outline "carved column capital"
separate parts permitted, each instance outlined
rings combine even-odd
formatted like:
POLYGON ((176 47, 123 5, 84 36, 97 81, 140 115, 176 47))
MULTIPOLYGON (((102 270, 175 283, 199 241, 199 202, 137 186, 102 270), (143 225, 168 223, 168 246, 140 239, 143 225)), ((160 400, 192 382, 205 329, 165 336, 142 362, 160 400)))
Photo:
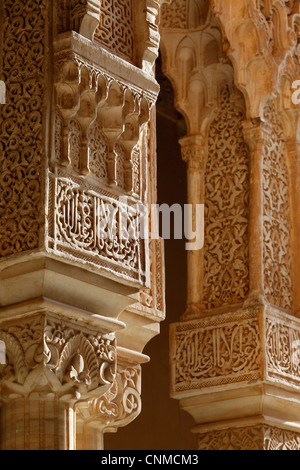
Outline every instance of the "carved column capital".
POLYGON ((37 393, 45 398, 50 394, 54 394, 57 398, 75 403, 76 401, 102 395, 112 386, 116 373, 116 344, 114 334, 98 331, 46 312, 41 312, 33 315, 23 320, 11 320, 7 322, 1 321, 0 339, 4 342, 6 354, 5 364, 0 365, 0 400, 4 403, 14 397, 30 397, 37 393))
POLYGON ((195 170, 200 170, 202 166, 206 148, 207 146, 206 139, 201 135, 192 135, 190 136, 186 136, 180 139, 181 150, 182 156, 183 161, 187 163, 188 169, 195 170))
POLYGON ((259 153, 262 157, 262 151, 267 139, 269 138, 271 131, 270 125, 264 121, 259 118, 254 118, 247 120, 243 121, 243 131, 244 137, 252 153, 254 152, 259 153))

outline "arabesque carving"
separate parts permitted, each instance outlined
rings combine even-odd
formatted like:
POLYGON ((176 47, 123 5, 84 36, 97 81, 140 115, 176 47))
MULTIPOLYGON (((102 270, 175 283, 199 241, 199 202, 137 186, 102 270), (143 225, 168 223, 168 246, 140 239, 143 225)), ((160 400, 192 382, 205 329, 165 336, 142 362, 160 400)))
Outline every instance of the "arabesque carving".
POLYGON ((249 211, 248 207, 249 189, 249 150, 245 143, 241 124, 244 117, 242 106, 243 100, 238 92, 230 93, 229 86, 225 86, 221 93, 220 109, 215 120, 211 123, 208 134, 208 156, 205 173, 205 202, 206 206, 205 219, 204 286, 203 301, 208 308, 212 308, 241 303, 246 299, 249 289, 248 232, 249 211))
POLYGON ((112 52, 125 58, 130 61, 133 61, 134 55, 134 21, 133 0, 102 0, 100 10, 100 23, 97 29, 96 28, 94 39, 112 52))
POLYGON ((6 103, 0 108, 0 278, 0 342, 6 346, 1 352, 0 377, 1 426, 0 447, 4 449, 75 449, 77 445, 83 449, 104 447, 97 437, 108 419, 108 410, 112 408, 111 427, 124 426, 139 414, 141 407, 141 364, 149 359, 141 353, 146 343, 158 333, 158 323, 164 318, 163 253, 160 239, 149 246, 149 219, 147 209, 152 195, 156 193, 156 156, 154 147, 148 143, 155 140, 155 127, 148 125, 159 90, 153 69, 159 43, 157 20, 159 5, 157 0, 115 0, 111 2, 97 0, 27 1, 22 3, 6 0, 0 4, 0 15, 3 26, 0 37, 0 75, 6 86, 6 103), (82 439, 81 411, 92 406, 93 431, 82 439))
POLYGON ((287 165, 287 152, 285 142, 284 133, 276 115, 274 104, 268 103, 265 108, 264 117, 267 122, 270 126, 270 134, 264 149, 263 168, 264 184, 264 276, 266 297, 270 303, 291 310, 293 303, 291 252, 291 230, 290 207, 290 187, 288 170, 287 165))
POLYGON ((257 313, 249 311, 238 315, 228 314, 213 318, 207 317, 202 319, 179 323, 172 325, 172 347, 171 356, 173 364, 172 369, 172 393, 178 393, 190 390, 248 381, 258 379, 261 371, 261 359, 260 334, 257 313))
POLYGON ((47 75, 47 53, 46 49, 48 21, 48 5, 44 0, 36 0, 29 5, 28 2, 18 2, 17 6, 14 1, 6 0, 3 3, 3 23, 1 61, 0 68, 7 87, 6 98, 6 104, 0 106, 1 139, 0 150, 0 258, 14 254, 38 248, 40 244, 40 228, 43 222, 41 206, 43 194, 42 186, 42 177, 45 156, 43 122, 44 118, 44 105, 46 97, 47 75))

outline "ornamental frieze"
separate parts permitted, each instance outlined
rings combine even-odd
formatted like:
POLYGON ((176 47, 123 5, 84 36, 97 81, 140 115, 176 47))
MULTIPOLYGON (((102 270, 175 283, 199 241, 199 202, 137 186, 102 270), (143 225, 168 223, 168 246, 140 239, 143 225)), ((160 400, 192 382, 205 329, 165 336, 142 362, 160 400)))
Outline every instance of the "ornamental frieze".
POLYGON ((144 216, 147 212, 145 206, 141 204, 127 203, 121 199, 109 197, 107 192, 102 192, 88 184, 84 187, 74 180, 66 177, 50 177, 51 193, 54 197, 50 201, 50 208, 52 221, 49 225, 49 233, 48 246, 50 250, 62 256, 68 255, 77 260, 83 260, 94 266, 99 266, 106 270, 135 281, 143 283, 148 282, 148 263, 145 254, 148 249, 149 242, 145 237, 141 237, 144 227, 147 234, 148 219, 144 216))
POLYGON ((246 382, 260 378, 261 371, 261 353, 259 321, 256 312, 246 312, 213 316, 189 322, 179 323, 172 325, 171 334, 171 341, 173 365, 172 370, 172 389, 175 394, 188 390, 199 389, 238 382, 246 382))

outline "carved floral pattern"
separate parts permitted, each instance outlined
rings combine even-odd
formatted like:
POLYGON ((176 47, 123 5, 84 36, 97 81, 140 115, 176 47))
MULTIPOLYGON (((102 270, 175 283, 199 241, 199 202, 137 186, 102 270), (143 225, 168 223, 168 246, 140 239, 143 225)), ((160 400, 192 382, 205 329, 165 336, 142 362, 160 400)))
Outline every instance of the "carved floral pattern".
POLYGON ((80 153, 81 145, 82 133, 80 125, 75 119, 72 119, 69 123, 69 130, 68 134, 69 144, 69 153, 72 166, 76 171, 80 171, 81 151, 80 153))
POLYGON ((108 146, 104 135, 101 131, 101 127, 97 121, 91 126, 89 132, 89 140, 90 154, 89 167, 92 174, 97 178, 107 180, 108 177, 107 162, 108 146))
MULTIPOLYGON (((239 303, 245 300, 249 290, 248 247, 248 205, 249 183, 249 151, 244 141, 242 129, 243 112, 235 104, 234 98, 226 85, 222 90, 220 111, 210 127, 208 139, 208 158, 205 175, 205 227, 204 286, 203 298, 207 308, 214 308, 226 305, 239 303)), ((234 97, 242 101, 242 96, 238 94, 234 97)))
POLYGON ((38 315, 12 325, 1 325, 0 336, 1 340, 5 342, 7 360, 6 364, 0 366, 1 385, 5 385, 1 394, 5 394, 4 390, 13 391, 17 393, 32 393, 39 384, 34 378, 37 373, 43 374, 45 368, 53 374, 47 375, 49 386, 56 387, 60 384, 60 394, 68 393, 72 390, 85 394, 105 385, 111 385, 115 377, 116 369, 115 359, 116 361, 115 340, 113 334, 103 334, 83 328, 47 315, 38 315), (24 392, 21 392, 20 386, 25 386, 24 392))
POLYGON ((0 182, 0 257, 6 256, 19 252, 39 248, 39 229, 41 222, 41 178, 44 154, 43 141, 43 107, 45 92, 46 60, 46 51, 45 47, 47 24, 47 2, 43 0, 35 0, 28 2, 5 0, 3 4, 4 17, 2 25, 3 31, 3 44, 1 57, 2 63, 2 71, 7 90, 6 97, 6 104, 0 106, 1 139, 0 182))
POLYGON ((292 271, 291 262, 291 232, 289 189, 289 180, 286 159, 286 155, 285 140, 282 128, 276 116, 276 112, 272 103, 268 103, 265 108, 264 116, 270 127, 270 136, 264 148, 263 173, 264 179, 264 280, 266 297, 271 304, 288 309, 292 308, 292 282, 291 275, 292 271))
POLYGON ((89 409, 89 422, 93 419, 102 420, 106 425, 110 423, 110 421, 117 425, 119 421, 127 419, 128 422, 134 419, 141 412, 141 367, 120 367, 118 369, 115 380, 112 387, 100 398, 91 402, 89 409))

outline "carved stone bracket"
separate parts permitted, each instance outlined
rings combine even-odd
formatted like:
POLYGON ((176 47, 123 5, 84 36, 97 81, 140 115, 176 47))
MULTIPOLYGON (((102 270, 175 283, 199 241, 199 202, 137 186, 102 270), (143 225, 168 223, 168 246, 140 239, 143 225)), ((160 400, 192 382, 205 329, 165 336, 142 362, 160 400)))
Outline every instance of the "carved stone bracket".
MULTIPOLYGON (((115 380, 112 387, 101 398, 90 401, 88 406, 78 407, 78 433, 77 437, 79 449, 91 436, 91 430, 96 429, 102 436, 102 440, 104 432, 115 432, 120 427, 125 426, 135 419, 139 414, 141 410, 141 371, 140 366, 120 366, 118 368, 115 380)), ((91 448, 91 444, 87 447, 91 448)))

